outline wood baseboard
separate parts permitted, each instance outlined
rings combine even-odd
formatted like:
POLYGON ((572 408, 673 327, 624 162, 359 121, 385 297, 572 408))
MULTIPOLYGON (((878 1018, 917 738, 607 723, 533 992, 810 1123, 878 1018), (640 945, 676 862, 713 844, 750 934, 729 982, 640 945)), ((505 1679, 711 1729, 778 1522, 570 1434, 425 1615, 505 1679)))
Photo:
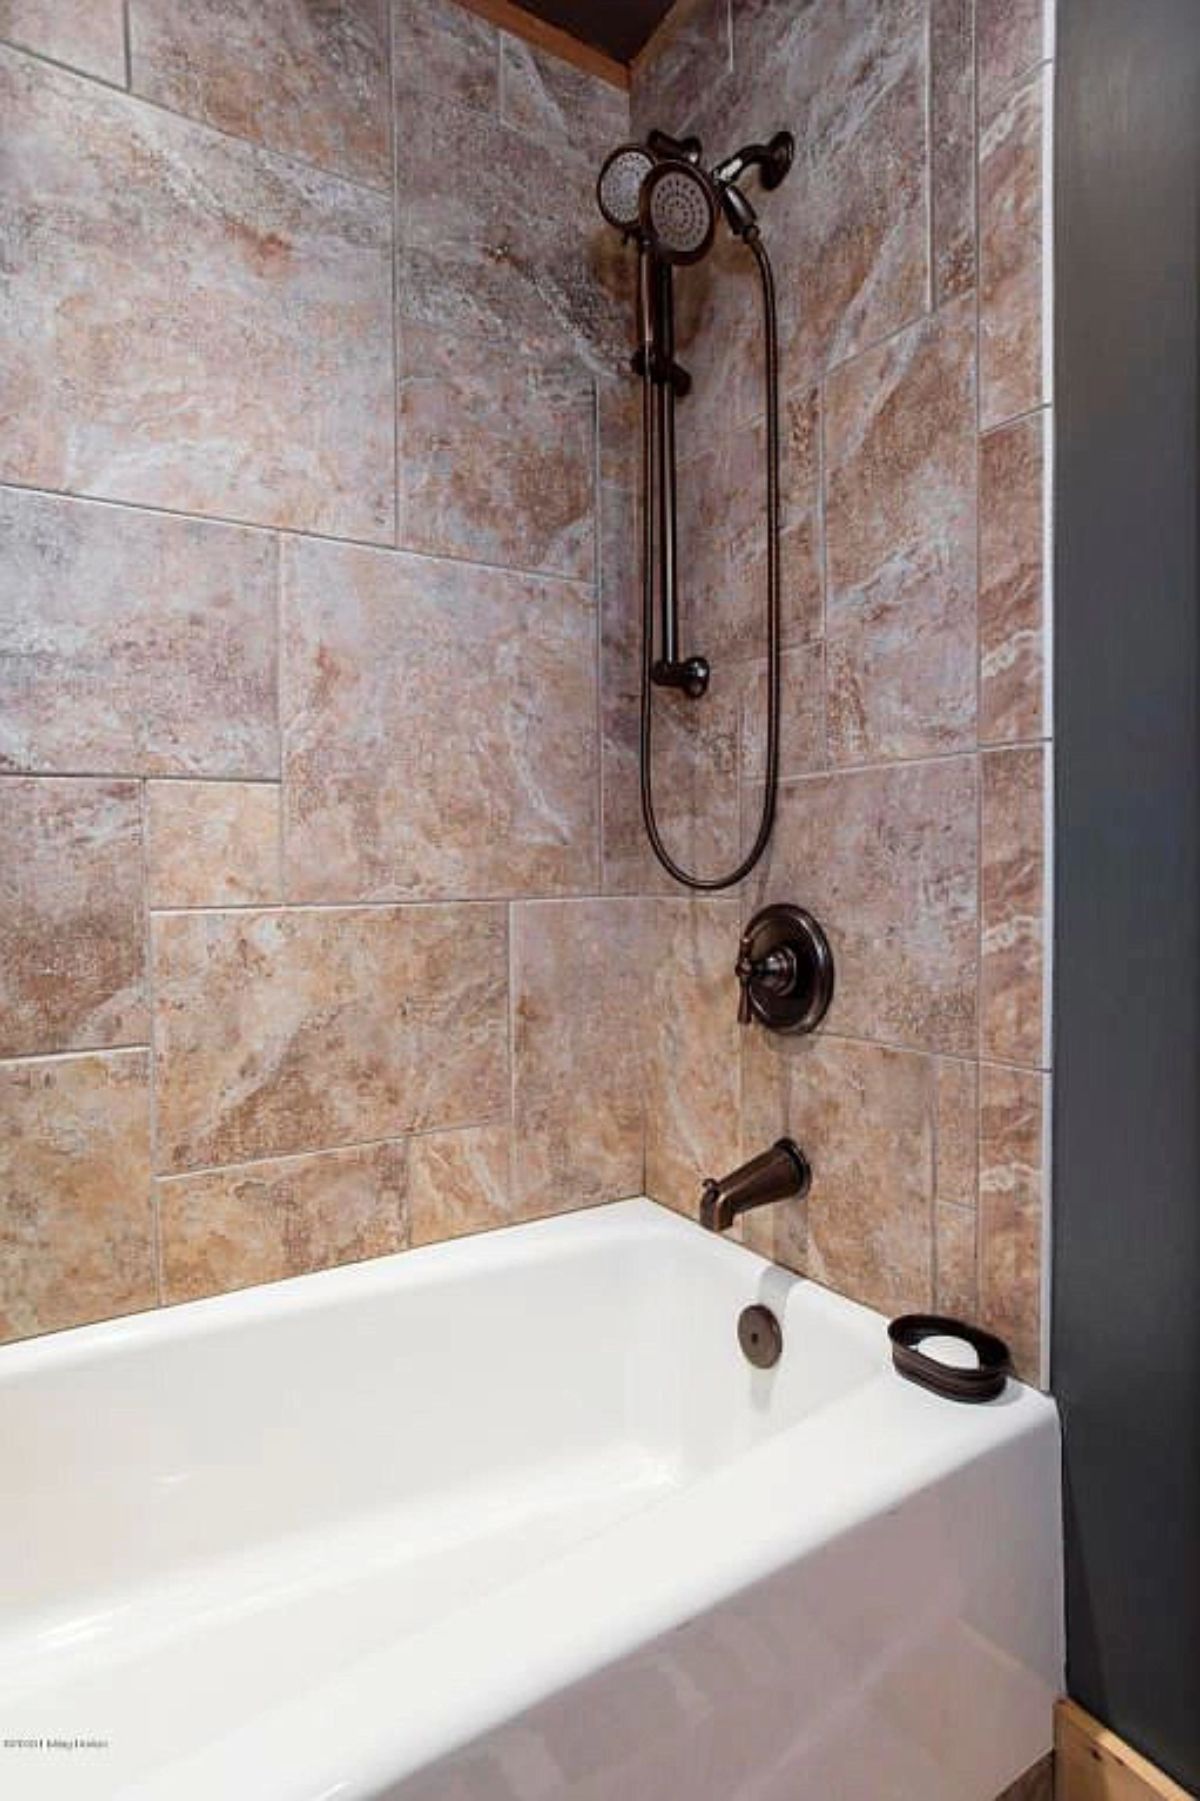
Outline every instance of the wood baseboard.
POLYGON ((1055 1801, 1197 1801, 1191 1795, 1110 1730, 1070 1700, 1059 1701, 1055 1715, 1055 1801))

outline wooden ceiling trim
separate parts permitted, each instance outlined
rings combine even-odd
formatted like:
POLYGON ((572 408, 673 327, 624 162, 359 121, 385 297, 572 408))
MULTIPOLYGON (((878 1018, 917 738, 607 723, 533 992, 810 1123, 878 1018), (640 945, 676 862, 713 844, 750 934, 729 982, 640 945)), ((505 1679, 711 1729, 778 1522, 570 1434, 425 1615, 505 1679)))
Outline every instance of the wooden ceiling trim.
POLYGON ((622 90, 628 90, 630 83, 629 67, 515 4, 515 0, 458 0, 458 4, 514 36, 622 90))

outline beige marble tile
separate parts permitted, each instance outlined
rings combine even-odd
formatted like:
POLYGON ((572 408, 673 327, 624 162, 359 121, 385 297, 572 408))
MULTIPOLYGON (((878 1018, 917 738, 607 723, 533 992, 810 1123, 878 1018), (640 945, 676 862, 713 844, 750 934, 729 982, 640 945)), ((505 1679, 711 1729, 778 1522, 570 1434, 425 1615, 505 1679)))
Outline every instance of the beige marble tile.
POLYGON ((979 294, 981 423, 987 428, 1035 409, 1047 398, 1043 360, 1043 130, 1044 80, 1039 74, 1015 90, 980 136, 979 187, 980 283, 979 294))
POLYGON ((411 1130, 480 1122, 506 1116, 509 1102, 506 921, 503 908, 478 904, 432 907, 159 914, 153 924, 158 1100, 158 1166, 165 1174, 395 1136, 411 1130))
POLYGON ((738 986, 733 970, 739 937, 739 907, 736 899, 656 899, 647 904, 648 975, 644 1003, 647 1045, 645 1082, 646 1146, 646 1193, 694 1217, 697 1211, 702 1180, 723 1175, 739 1163, 740 1028, 737 1022, 738 986))
POLYGON ((790 121, 802 147, 788 181, 762 204, 784 302, 782 336, 786 380, 808 379, 895 331, 925 311, 929 282, 927 128, 928 57, 926 8, 921 0, 877 0, 873 6, 802 6, 788 0, 738 0, 733 9, 735 92, 714 136, 734 144, 772 133, 790 121))
POLYGON ((564 892, 595 887, 598 858, 595 603, 584 588, 504 572, 307 540, 285 546, 285 876, 290 900, 371 900, 564 892))
POLYGON ((398 1252, 407 1244, 407 1144, 401 1141, 282 1159, 159 1181, 156 1186, 161 1239, 163 1301, 171 1304, 398 1252))
POLYGON ((617 233, 605 224, 595 204, 596 159, 561 147, 556 152, 478 111, 449 102, 428 88, 400 85, 396 99, 402 173, 398 191, 397 302, 402 319, 455 335, 493 340, 513 359, 572 354, 597 375, 611 376, 629 355, 633 315, 634 260, 617 233))
POLYGON ((190 781, 152 781, 147 785, 148 879, 150 906, 157 908, 217 907, 276 904, 282 897, 280 854, 280 793, 276 784, 190 781))
POLYGON ((982 760, 981 863, 981 1037, 984 1057, 1040 1067, 1048 1061, 1044 1012, 1045 877, 1044 872, 1045 763, 1043 750, 1036 748, 986 752, 982 760))
POLYGON ((595 403, 592 381, 574 360, 516 359, 507 349, 405 324, 399 338, 400 541, 407 549, 591 581, 594 574, 595 509, 592 483, 595 454, 595 403))
POLYGON ((389 121, 387 0, 339 0, 336 5, 313 5, 310 0, 223 0, 219 6, 195 5, 189 0, 128 0, 133 91, 171 109, 226 131, 374 186, 389 187, 391 176, 389 121))
POLYGON ((678 136, 690 131, 713 110, 714 96, 720 96, 733 68, 730 0, 682 0, 670 12, 660 33, 647 45, 647 53, 636 61, 631 96, 636 136, 656 126, 678 136))
MULTIPOLYGON (((707 449, 682 461, 678 474, 678 548, 681 624, 709 660, 765 654, 767 627, 766 438, 761 420, 738 426, 729 421, 707 449)), ((823 586, 817 514, 819 419, 815 392, 806 390, 787 399, 783 409, 781 587, 782 642, 791 646, 820 636, 822 630, 823 586)))
POLYGON ((787 1133, 805 1150, 813 1169, 812 1193, 802 1206, 807 1214, 807 1272, 824 1284, 891 1315, 928 1307, 931 1300, 934 1157, 934 1065, 929 1058, 873 1045, 851 1043, 822 1034, 806 1039, 784 1038, 753 1029, 743 1039, 743 1145, 747 1156, 787 1133))
POLYGON ((1040 412, 986 434, 980 443, 980 582, 979 605, 980 665, 980 738, 985 744, 1037 738, 1045 731, 1045 449, 1046 415, 1040 412))
POLYGON ((978 1249, 977 1212, 973 1209, 938 1203, 935 1212, 935 1256, 936 1274, 933 1304, 939 1313, 974 1323, 979 1316, 978 1249))
MULTIPOLYGON (((495 112, 499 105, 499 33, 494 25, 453 0, 392 0, 393 64, 396 83, 485 112, 495 112)), ((397 143, 403 163, 404 138, 397 143)))
POLYGON ((599 450, 599 479, 601 486, 634 492, 640 490, 641 468, 642 385, 623 364, 596 382, 599 450))
POLYGON ((0 443, 0 479, 259 523, 390 540, 394 529, 390 206, 387 199, 13 52, 0 52, 0 114, 5 120, 5 181, 0 193, 0 230, 7 244, 8 287, 0 347, 0 411, 10 423, 0 443))
POLYGON ((411 1241, 415 1247, 508 1225, 512 1220, 510 1173, 511 1133, 509 1125, 487 1125, 421 1135, 410 1140, 410 1213, 411 1241))
POLYGON ((631 138, 629 93, 503 32, 501 36, 501 116, 505 123, 552 150, 565 146, 595 159, 598 165, 613 148, 631 138))
POLYGON ((157 1298, 149 1152, 150 1109, 148 1052, 135 1050, 0 1063, 0 1339, 18 1338, 153 1307, 157 1298))
POLYGON ((829 1020, 833 1031, 966 1058, 975 1054, 977 1014, 977 798, 974 760, 966 757, 805 778, 781 785, 775 835, 767 856, 747 885, 746 908, 787 898, 812 910, 829 934, 837 966, 837 985, 829 1020))
POLYGON ((834 761, 855 763, 961 749, 974 742, 976 687, 974 307, 970 299, 949 304, 941 313, 836 371, 826 388, 829 738, 834 761))
POLYGON ((6 777, 0 780, 0 1055, 10 1056, 129 1044, 146 1039, 148 1024, 145 986, 143 849, 140 796, 136 784, 102 780, 6 777))
POLYGON ((274 775, 279 770, 275 691, 277 558, 275 541, 264 533, 10 489, 0 491, 0 768, 55 773, 244 776, 274 775))
POLYGON ((939 1059, 936 1069, 937 1134, 936 1185, 939 1202, 972 1209, 977 1205, 978 1185, 978 1070, 975 1062, 939 1059))
MULTIPOLYGON (((600 691, 604 752, 603 783, 604 878, 606 891, 679 893, 678 887, 655 863, 643 828, 639 790, 639 744, 642 626, 642 605, 636 507, 625 490, 609 488, 602 494, 600 691)), ((715 670, 708 694, 699 702, 662 690, 654 690, 652 722, 653 797, 660 831, 671 853, 702 873, 716 872, 737 862, 739 834, 739 739, 746 670, 725 658, 715 670)))
POLYGON ((512 908, 512 966, 515 1148, 513 1201, 522 1217, 562 1212, 580 1206, 639 1193, 643 1178, 643 1031, 646 977, 644 904, 638 899, 613 897, 596 900, 520 903, 512 908))
POLYGON ((1009 1343, 1018 1375, 1036 1384, 1041 1378, 1040 1324, 1044 1191, 1044 1116, 1047 1078, 1040 1073, 981 1065, 980 1285, 982 1322, 1009 1343))
POLYGON ((980 110, 983 117, 989 117, 1016 83, 1046 55, 1045 0, 976 0, 977 16, 980 110))
POLYGON ((930 0, 930 119, 932 266, 935 305, 973 290, 976 273, 975 182, 975 0, 930 0))
MULTIPOLYGON (((779 765, 781 780, 803 775, 823 767, 826 760, 825 719, 825 649, 820 642, 785 651, 781 658, 780 754, 779 765)), ((743 702, 742 773, 744 780, 761 782, 766 764, 769 691, 766 662, 757 662, 748 670, 743 702)), ((756 809, 751 807, 743 821, 744 831, 752 829, 756 809)))
POLYGON ((124 20, 122 0, 0 0, 0 38, 23 48, 118 86, 124 86, 126 77, 124 20))

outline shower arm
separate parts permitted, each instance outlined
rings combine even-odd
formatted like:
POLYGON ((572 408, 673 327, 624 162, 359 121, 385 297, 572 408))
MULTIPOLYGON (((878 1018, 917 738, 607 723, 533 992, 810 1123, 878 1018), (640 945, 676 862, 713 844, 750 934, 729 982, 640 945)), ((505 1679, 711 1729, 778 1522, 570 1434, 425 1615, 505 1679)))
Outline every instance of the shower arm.
MULTIPOLYGON (((715 892, 736 885, 756 866, 768 844, 774 826, 778 781, 781 685, 780 512, 780 437, 778 391, 778 322, 773 269, 755 224, 739 235, 754 256, 759 275, 763 309, 765 396, 767 451, 767 738, 762 805, 757 833, 748 852, 730 873, 716 877, 700 877, 684 869, 672 856, 660 834, 654 809, 652 775, 654 580, 657 535, 655 514, 666 505, 666 492, 655 481, 660 462, 653 356, 645 337, 641 368, 643 391, 643 628, 640 721, 640 796, 644 827, 658 862, 676 881, 697 892, 715 892)), ((654 333, 649 265, 657 260, 644 245, 640 252, 640 293, 643 328, 654 333)))

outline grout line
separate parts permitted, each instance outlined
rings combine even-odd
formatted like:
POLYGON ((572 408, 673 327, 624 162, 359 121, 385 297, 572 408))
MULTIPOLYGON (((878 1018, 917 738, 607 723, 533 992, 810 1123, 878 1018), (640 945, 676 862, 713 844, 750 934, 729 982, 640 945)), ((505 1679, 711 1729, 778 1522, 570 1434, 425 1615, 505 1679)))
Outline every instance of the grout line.
POLYGON ((509 1087, 508 1140, 507 1154, 509 1206, 514 1205, 517 1189, 517 1066, 515 1021, 517 1000, 516 977, 516 940, 514 906, 510 902, 506 915, 506 969, 508 994, 506 1011, 509 1087))
MULTIPOLYGON (((445 909, 451 907, 483 906, 492 908, 528 906, 569 906, 642 897, 636 890, 605 892, 590 889, 583 891, 539 893, 531 892, 487 894, 449 894, 430 897, 319 901, 290 901, 264 904, 256 902, 153 908, 155 918, 217 915, 347 912, 389 912, 445 909)), ((684 894, 657 898, 688 898, 684 894)))
MULTIPOLYGON (((340 184, 377 201, 388 196, 387 184, 376 186, 357 177, 312 161, 258 140, 246 138, 204 119, 182 112, 144 94, 7 39, 0 39, 0 49, 6 49, 34 62, 55 68, 77 79, 160 115, 177 120, 192 129, 209 133, 227 142, 241 146, 253 155, 275 159, 298 171, 340 184)), ((128 33, 126 39, 126 78, 131 81, 131 59, 128 33)))
POLYGON ((0 493, 8 490, 54 500, 66 500, 82 505, 121 509, 161 519, 181 520, 228 529, 271 534, 285 541, 295 540, 363 549, 388 556, 409 558, 415 561, 515 576, 523 580, 590 591, 593 585, 588 579, 555 572, 489 562, 444 552, 431 552, 399 546, 390 541, 341 535, 271 522, 237 518, 211 513, 194 513, 120 498, 82 493, 72 490, 10 479, 0 481, 0 493))
POLYGON ((984 426, 980 426, 979 435, 982 440, 997 436, 1008 430, 1036 419, 1052 410, 1048 401, 1043 401, 1023 411, 997 419, 984 426))
POLYGON ((391 334, 392 368, 391 399, 393 420, 393 542, 399 547, 405 537, 408 523, 406 500, 402 519, 402 482, 400 400, 402 353, 400 321, 400 275, 399 136, 396 115, 395 5, 389 3, 387 31, 387 104, 390 172, 389 213, 391 237, 390 271, 391 281, 391 334))
POLYGON ((132 95, 133 91, 132 19, 131 8, 131 0, 122 0, 122 21, 126 88, 132 95))
POLYGON ((284 783, 286 771, 284 716, 285 548, 283 541, 277 533, 275 544, 275 612, 276 634, 275 661, 275 696, 279 767, 277 807, 277 884, 281 902, 287 903, 287 865, 285 852, 286 812, 284 801, 284 783))
POLYGON ((925 179, 926 313, 931 314, 937 310, 940 298, 936 262, 936 233, 939 225, 935 216, 934 130, 934 47, 933 10, 936 0, 928 0, 924 12, 925 81, 924 85, 925 117, 924 149, 925 179))
POLYGON ((197 785, 279 786, 279 778, 233 774, 212 775, 204 773, 161 773, 150 770, 136 770, 112 771, 91 769, 77 770, 50 770, 0 766, 0 780, 13 778, 43 782, 91 780, 113 782, 174 782, 197 785))
POLYGON ((74 1047, 58 1051, 41 1051, 6 1054, 0 1057, 0 1068, 5 1068, 42 1062, 66 1062, 88 1057, 117 1055, 146 1054, 150 1048, 148 1039, 140 1042, 74 1047))
POLYGON ((159 1136, 158 1113, 158 1082, 155 1022, 155 991, 151 899, 150 821, 148 781, 139 782, 141 818, 142 925, 148 1031, 149 1191, 152 1225, 155 1292, 158 1306, 164 1305, 162 1228, 158 1194, 154 1173, 157 1167, 159 1136))
POLYGON ((411 1142, 457 1132, 478 1130, 505 1124, 502 1115, 485 1118, 442 1123, 432 1126, 403 1129, 384 1135, 241 1159, 233 1162, 198 1166, 184 1170, 170 1171, 156 1169, 152 1178, 156 1184, 168 1187, 198 1178, 225 1174, 282 1163, 288 1163, 411 1142))

